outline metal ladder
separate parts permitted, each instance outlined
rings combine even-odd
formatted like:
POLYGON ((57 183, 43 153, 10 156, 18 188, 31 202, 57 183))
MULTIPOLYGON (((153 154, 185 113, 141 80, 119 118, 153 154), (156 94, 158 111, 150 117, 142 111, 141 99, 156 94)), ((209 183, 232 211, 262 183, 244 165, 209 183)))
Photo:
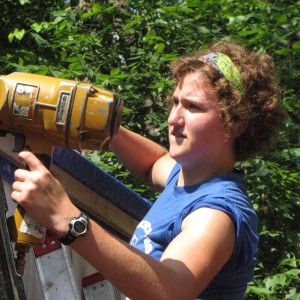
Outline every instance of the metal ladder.
MULTIPOLYGON (((0 284, 1 300, 63 300, 67 299, 74 300, 115 300, 119 299, 116 291, 110 282, 101 277, 99 273, 88 275, 82 279, 82 283, 77 277, 74 270, 69 248, 59 242, 54 234, 47 230, 43 246, 33 246, 31 250, 26 256, 25 274, 22 276, 18 274, 15 268, 15 255, 12 246, 9 241, 9 234, 7 229, 6 233, 1 240, 0 247, 1 254, 0 265, 0 284), (27 270, 28 263, 33 265, 27 270), (39 279, 34 281, 35 276, 39 279)), ((9 190, 5 181, 1 180, 2 184, 1 204, 5 203, 10 198, 9 195, 5 195, 5 189, 2 187, 6 184, 6 190, 9 190)), ((4 234, 3 229, 7 228, 6 222, 2 222, 1 227, 1 234, 4 234)), ((6 214, 1 214, 2 221, 6 218, 6 214)), ((5 213, 8 208, 5 207, 5 213)))
MULTIPOLYGON (((26 255, 25 273, 23 277, 16 271, 15 254, 11 243, 7 224, 8 210, 7 203, 13 203, 10 198, 12 184, 14 180, 14 172, 18 167, 23 167, 17 159, 17 154, 12 152, 14 141, 8 136, 0 138, 0 223, 0 300, 94 300, 106 300, 125 299, 108 281, 99 275, 93 275, 98 272, 78 255, 68 247, 60 244, 54 235, 47 231, 43 246, 34 246, 26 255), (80 269, 83 264, 84 271, 80 269)), ((128 240, 134 229, 150 207, 151 203, 137 194, 109 175, 105 173, 93 164, 85 159, 79 154, 69 149, 57 148, 53 152, 50 170, 62 183, 73 202, 92 217, 96 221, 113 234, 124 240, 128 240), (78 168, 83 171, 78 172, 78 168)))

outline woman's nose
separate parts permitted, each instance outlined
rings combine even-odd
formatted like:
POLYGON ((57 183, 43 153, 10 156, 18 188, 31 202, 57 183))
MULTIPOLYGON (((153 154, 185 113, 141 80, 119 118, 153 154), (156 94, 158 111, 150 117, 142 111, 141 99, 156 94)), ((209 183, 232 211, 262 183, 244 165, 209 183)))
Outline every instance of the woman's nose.
POLYGON ((168 118, 168 124, 173 126, 178 125, 183 125, 184 123, 184 121, 182 109, 179 104, 177 106, 172 108, 168 118))

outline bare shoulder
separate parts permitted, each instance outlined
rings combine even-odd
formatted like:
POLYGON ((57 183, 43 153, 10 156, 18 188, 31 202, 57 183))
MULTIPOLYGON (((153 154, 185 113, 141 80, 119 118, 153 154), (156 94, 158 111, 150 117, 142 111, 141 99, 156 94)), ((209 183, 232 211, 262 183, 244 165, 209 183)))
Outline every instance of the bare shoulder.
POLYGON ((187 216, 184 220, 182 224, 182 231, 196 231, 199 235, 201 232, 206 230, 208 226, 213 229, 221 229, 221 233, 223 233, 224 229, 234 229, 234 225, 231 217, 227 214, 219 210, 206 207, 199 208, 187 216), (201 227, 198 226, 201 225, 201 227))
POLYGON ((152 168, 151 173, 151 177, 153 185, 157 191, 162 191, 166 184, 166 183, 171 171, 176 163, 176 161, 170 157, 169 153, 166 153, 166 154, 156 161, 152 168))

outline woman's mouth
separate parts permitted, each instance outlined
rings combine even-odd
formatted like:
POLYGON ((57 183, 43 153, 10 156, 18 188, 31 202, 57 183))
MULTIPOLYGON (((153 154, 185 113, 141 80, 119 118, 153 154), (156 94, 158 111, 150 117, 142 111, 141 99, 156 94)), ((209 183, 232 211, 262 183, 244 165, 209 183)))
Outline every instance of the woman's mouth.
POLYGON ((179 131, 173 130, 171 130, 170 135, 175 137, 176 138, 186 138, 186 135, 183 133, 179 131))

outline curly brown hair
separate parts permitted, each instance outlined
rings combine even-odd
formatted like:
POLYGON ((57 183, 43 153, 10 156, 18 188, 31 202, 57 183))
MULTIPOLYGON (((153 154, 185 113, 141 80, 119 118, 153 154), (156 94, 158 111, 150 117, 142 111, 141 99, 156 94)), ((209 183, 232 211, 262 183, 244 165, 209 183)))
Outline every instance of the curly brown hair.
POLYGON ((229 137, 238 135, 235 141, 235 146, 236 160, 241 161, 245 160, 264 150, 268 149, 274 137, 279 130, 285 117, 285 112, 281 103, 281 91, 275 73, 275 66, 272 58, 266 54, 257 54, 248 50, 241 45, 234 42, 226 41, 221 41, 208 48, 197 52, 191 56, 183 56, 172 62, 170 67, 176 84, 182 80, 188 73, 197 72, 205 74, 212 84, 218 96, 221 114, 229 137), (243 90, 240 91, 234 88, 231 83, 214 68, 202 62, 199 57, 212 52, 220 52, 227 55, 238 69, 243 83, 243 90))

